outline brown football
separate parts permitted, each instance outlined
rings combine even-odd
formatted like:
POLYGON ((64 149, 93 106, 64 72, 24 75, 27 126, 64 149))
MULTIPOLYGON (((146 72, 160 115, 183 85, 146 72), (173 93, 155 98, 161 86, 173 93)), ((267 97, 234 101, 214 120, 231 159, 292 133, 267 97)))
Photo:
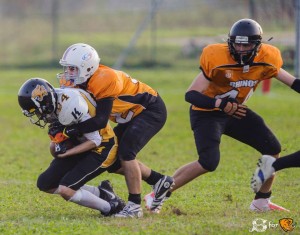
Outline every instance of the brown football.
MULTIPOLYGON (((50 152, 52 156, 56 158, 57 156, 55 152, 55 143, 51 141, 50 144, 50 152)), ((73 142, 70 140, 68 139, 64 141, 66 145, 66 148, 67 150, 73 148, 74 146, 73 142)))

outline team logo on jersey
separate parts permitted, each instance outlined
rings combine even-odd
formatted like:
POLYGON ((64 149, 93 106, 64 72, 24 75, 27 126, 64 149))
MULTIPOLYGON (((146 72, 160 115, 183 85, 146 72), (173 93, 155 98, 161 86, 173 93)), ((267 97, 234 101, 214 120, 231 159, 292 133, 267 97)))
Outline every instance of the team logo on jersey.
POLYGON ((40 102, 43 101, 43 97, 48 95, 48 93, 46 89, 43 85, 37 85, 34 90, 33 90, 31 95, 32 99, 36 100, 40 102))
POLYGON ((229 79, 231 78, 233 74, 232 70, 225 70, 225 77, 229 79))
POLYGON ((279 224, 282 229, 286 232, 294 231, 292 230, 295 228, 295 224, 293 223, 293 219, 291 218, 283 218, 279 220, 279 224))

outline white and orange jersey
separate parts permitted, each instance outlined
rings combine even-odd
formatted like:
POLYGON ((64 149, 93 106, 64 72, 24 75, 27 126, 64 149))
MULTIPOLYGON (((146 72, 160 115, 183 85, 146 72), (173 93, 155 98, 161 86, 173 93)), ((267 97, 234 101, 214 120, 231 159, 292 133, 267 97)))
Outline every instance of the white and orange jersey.
POLYGON ((93 75, 90 79, 87 85, 87 90, 92 93, 96 100, 109 97, 114 97, 112 111, 110 115, 110 120, 114 122, 121 123, 125 123, 129 121, 143 111, 148 105, 150 103, 156 100, 157 96, 157 92, 149 86, 131 77, 123 71, 119 71, 103 65, 100 65, 99 68, 93 75))
MULTIPOLYGON (((231 56, 229 52, 228 45, 224 43, 225 44, 213 44, 204 48, 200 58, 200 68, 207 79, 211 81, 207 89, 202 93, 212 98, 222 98, 229 97, 234 98, 241 104, 245 103, 253 93, 261 81, 275 77, 278 73, 283 63, 280 51, 274 46, 266 44, 262 44, 257 53, 252 64, 250 65, 241 65, 236 63, 231 56)), ((193 109, 198 110, 203 110, 203 109, 193 106, 193 109)))

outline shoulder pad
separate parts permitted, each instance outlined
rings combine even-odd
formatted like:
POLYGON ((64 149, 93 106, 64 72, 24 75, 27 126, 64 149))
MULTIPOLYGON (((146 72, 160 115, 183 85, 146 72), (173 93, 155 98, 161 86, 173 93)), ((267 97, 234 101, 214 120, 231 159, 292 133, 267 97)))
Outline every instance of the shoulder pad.
POLYGON ((83 115, 87 113, 88 111, 88 106, 86 102, 79 92, 74 89, 63 89, 63 92, 59 94, 59 98, 58 100, 60 104, 60 109, 58 112, 58 118, 60 123, 64 125, 69 125, 74 124, 80 122, 83 115))

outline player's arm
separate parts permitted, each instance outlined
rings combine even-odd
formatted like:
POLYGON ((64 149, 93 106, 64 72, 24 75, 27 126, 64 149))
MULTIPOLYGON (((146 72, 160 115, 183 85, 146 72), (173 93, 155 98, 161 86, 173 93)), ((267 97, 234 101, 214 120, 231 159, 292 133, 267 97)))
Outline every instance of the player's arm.
POLYGON ((65 129, 64 134, 67 136, 78 136, 79 134, 92 132, 103 128, 106 126, 109 119, 109 116, 111 112, 114 98, 112 97, 107 97, 109 98, 104 98, 96 101, 97 105, 96 109, 96 113, 95 117, 93 117, 83 122, 73 125, 70 126, 65 129))
POLYGON ((64 141, 66 142, 57 143, 51 142, 50 147, 50 151, 53 156, 61 158, 68 157, 79 154, 84 152, 89 151, 95 148, 101 144, 102 138, 100 135, 99 131, 94 131, 96 132, 87 133, 82 136, 84 137, 80 137, 79 140, 81 143, 72 147, 67 146, 70 142, 70 140, 68 139, 64 141))
POLYGON ((212 109, 216 107, 216 99, 212 98, 202 94, 207 88, 208 87, 210 82, 209 80, 205 78, 204 74, 201 71, 194 80, 188 89, 185 95, 185 100, 190 103, 198 107, 203 108, 212 109))
POLYGON ((234 117, 239 119, 245 116, 246 114, 246 106, 239 104, 238 104, 236 100, 228 97, 220 99, 215 99, 203 94, 203 93, 208 87, 210 83, 209 79, 205 77, 203 72, 200 72, 194 80, 191 85, 188 89, 185 95, 185 100, 190 103, 200 108, 209 109, 219 108, 221 110, 227 114, 234 117))
POLYGON ((292 75, 285 70, 281 68, 280 69, 277 76, 276 77, 278 80, 287 85, 297 92, 300 93, 300 79, 297 79, 292 75))
POLYGON ((114 98, 112 97, 108 97, 96 101, 97 105, 96 110, 96 116, 78 124, 78 128, 82 133, 86 133, 101 129, 105 127, 106 127, 110 114, 112 110, 113 102, 114 98))
POLYGON ((88 140, 80 144, 75 146, 75 147, 68 149, 65 153, 61 154, 58 154, 57 157, 62 158, 69 157, 73 155, 76 155, 84 152, 89 151, 97 147, 94 141, 88 140))

